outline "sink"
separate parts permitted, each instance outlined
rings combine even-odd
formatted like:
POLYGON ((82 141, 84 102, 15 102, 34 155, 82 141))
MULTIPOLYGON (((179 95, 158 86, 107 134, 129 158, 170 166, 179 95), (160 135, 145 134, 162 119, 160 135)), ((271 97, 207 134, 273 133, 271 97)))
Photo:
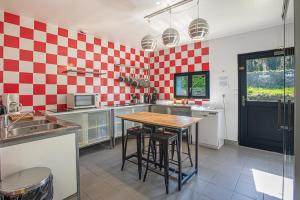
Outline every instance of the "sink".
POLYGON ((63 127, 63 126, 58 124, 52 123, 45 123, 43 124, 35 125, 22 127, 18 128, 14 128, 9 131, 10 134, 14 136, 20 135, 24 135, 33 133, 37 132, 48 131, 55 129, 57 129, 63 127))
POLYGON ((11 128, 15 129, 18 128, 26 127, 30 126, 41 125, 46 124, 51 122, 47 120, 33 120, 31 121, 21 121, 17 122, 14 124, 13 124, 11 128))

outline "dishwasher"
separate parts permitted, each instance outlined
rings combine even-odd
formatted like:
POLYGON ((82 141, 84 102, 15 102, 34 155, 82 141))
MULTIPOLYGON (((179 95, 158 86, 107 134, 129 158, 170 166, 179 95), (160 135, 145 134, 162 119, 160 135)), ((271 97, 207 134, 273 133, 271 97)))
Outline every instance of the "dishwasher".
MULTIPOLYGON (((215 149, 219 149, 223 146, 224 142, 225 129, 224 112, 224 111, 220 109, 216 110, 192 110, 192 116, 202 118, 202 119, 198 124, 199 131, 198 140, 199 145, 215 149)), ((192 139, 194 145, 195 143, 195 124, 192 130, 192 139)))

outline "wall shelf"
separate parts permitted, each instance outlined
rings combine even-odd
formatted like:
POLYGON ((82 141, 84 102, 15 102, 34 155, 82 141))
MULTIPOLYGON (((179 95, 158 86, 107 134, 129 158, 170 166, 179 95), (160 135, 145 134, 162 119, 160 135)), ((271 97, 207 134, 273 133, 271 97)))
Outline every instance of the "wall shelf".
POLYGON ((87 74, 100 75, 104 75, 107 73, 96 72, 85 70, 78 70, 74 67, 68 67, 66 71, 63 72, 66 73, 76 73, 87 74))

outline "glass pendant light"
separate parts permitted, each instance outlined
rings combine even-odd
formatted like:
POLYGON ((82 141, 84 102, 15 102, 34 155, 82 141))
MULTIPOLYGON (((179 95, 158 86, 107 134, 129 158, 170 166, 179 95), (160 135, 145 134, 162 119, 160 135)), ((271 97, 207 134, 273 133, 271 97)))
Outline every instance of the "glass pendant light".
MULTIPOLYGON (((141 41, 141 45, 143 50, 147 52, 153 52, 155 49, 157 45, 157 41, 156 40, 152 35, 148 34, 144 36, 141 41)), ((148 23, 150 28, 150 20, 148 17, 148 23)))
POLYGON ((162 35, 162 40, 164 45, 168 47, 172 47, 176 46, 179 42, 180 38, 179 34, 177 30, 171 27, 171 8, 170 11, 170 27, 165 30, 162 35))

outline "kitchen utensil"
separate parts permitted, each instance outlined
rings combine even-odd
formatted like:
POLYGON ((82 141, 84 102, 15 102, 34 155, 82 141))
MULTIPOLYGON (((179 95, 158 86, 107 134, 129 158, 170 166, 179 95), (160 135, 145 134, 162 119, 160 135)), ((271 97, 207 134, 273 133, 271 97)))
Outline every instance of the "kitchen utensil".
MULTIPOLYGON (((150 84, 149 75, 146 75, 145 84, 145 88, 149 88, 150 86, 150 84)), ((147 71, 147 73, 148 73, 148 72, 147 71)))
POLYGON ((33 118, 33 114, 31 113, 25 113, 25 116, 24 113, 12 113, 8 115, 10 116, 9 117, 11 121, 15 121, 20 119, 22 117, 21 121, 22 120, 32 120, 33 118))
POLYGON ((120 75, 118 79, 120 82, 126 81, 125 80, 125 76, 123 73, 122 75, 123 67, 124 66, 120 66, 120 75))
POLYGON ((145 87, 145 82, 144 75, 143 73, 143 78, 140 79, 140 85, 141 87, 145 87))
POLYGON ((126 66, 125 68, 125 75, 124 82, 128 84, 130 83, 130 71, 128 76, 126 73, 127 73, 126 70, 126 66))
MULTIPOLYGON (((131 85, 133 88, 137 88, 138 86, 138 80, 135 76, 135 75, 134 73, 134 78, 132 80, 131 85)), ((134 69, 134 71, 135 71, 135 70, 134 69)))

